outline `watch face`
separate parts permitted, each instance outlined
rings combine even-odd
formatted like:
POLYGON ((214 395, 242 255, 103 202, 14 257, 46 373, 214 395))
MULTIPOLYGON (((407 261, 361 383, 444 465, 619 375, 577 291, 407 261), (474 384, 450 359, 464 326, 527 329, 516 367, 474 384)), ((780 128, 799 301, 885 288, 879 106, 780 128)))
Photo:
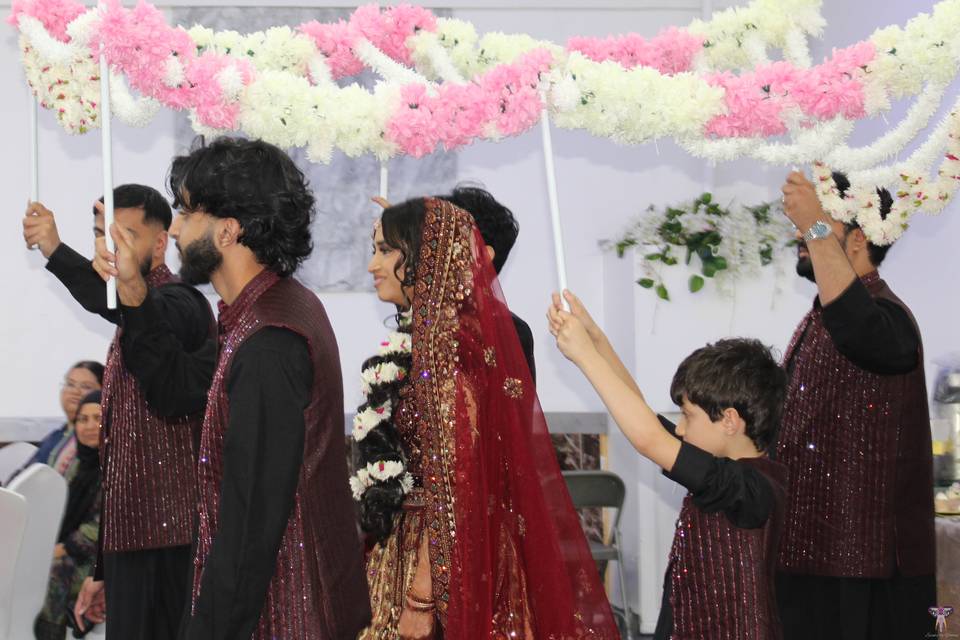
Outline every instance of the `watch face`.
POLYGON ((825 223, 821 221, 816 221, 811 227, 808 232, 808 235, 813 239, 819 239, 825 237, 829 232, 829 227, 825 223))

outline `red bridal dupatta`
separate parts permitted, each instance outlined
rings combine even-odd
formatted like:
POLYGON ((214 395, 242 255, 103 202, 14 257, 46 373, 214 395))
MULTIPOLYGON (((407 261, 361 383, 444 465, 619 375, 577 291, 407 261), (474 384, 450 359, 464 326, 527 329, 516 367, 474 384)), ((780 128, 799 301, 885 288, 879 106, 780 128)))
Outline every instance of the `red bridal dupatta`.
POLYGON ((520 637, 537 639, 620 638, 600 577, 562 477, 541 407, 506 303, 471 216, 443 200, 428 199, 417 269, 412 319, 413 361, 409 399, 415 408, 424 507, 422 524, 429 538, 433 591, 443 637, 449 640, 520 637))

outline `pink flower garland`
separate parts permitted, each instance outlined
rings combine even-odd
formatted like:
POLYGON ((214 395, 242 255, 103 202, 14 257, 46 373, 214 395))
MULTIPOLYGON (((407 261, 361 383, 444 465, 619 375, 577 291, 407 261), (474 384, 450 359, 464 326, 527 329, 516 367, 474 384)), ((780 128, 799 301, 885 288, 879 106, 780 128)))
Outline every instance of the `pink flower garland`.
POLYGON ((849 119, 859 119, 865 115, 865 100, 863 78, 866 67, 874 60, 876 53, 874 45, 869 42, 862 42, 845 49, 834 51, 832 57, 821 65, 808 69, 798 68, 787 62, 778 62, 758 67, 755 71, 739 76, 726 72, 711 75, 706 79, 711 85, 724 87, 727 114, 713 118, 707 125, 707 134, 718 137, 748 137, 781 135, 787 132, 787 127, 781 116, 786 107, 794 105, 805 115, 814 120, 827 120, 840 116, 849 119))
POLYGON ((530 128, 539 120, 543 106, 539 91, 540 74, 548 71, 553 60, 550 50, 536 49, 520 56, 513 64, 500 65, 479 76, 476 81, 464 84, 447 84, 440 86, 436 95, 429 95, 425 86, 418 84, 405 85, 401 90, 401 108, 389 119, 386 129, 386 138, 397 145, 407 155, 421 157, 433 151, 440 142, 447 151, 468 144, 492 128, 496 135, 507 136, 517 135, 530 128))
POLYGON ((112 66, 125 72, 132 87, 176 109, 195 109, 200 122, 209 127, 223 129, 235 129, 239 108, 239 103, 227 99, 217 78, 218 73, 228 67, 234 67, 245 85, 253 78, 253 69, 248 61, 208 52, 197 57, 195 44, 185 30, 168 26, 161 12, 142 0, 132 10, 124 8, 115 0, 111 0, 101 19, 95 26, 91 46, 97 56, 101 48, 112 66), (183 80, 176 86, 168 86, 165 75, 171 56, 183 67, 183 80))
POLYGON ((412 66, 411 52, 406 45, 407 38, 422 30, 436 31, 436 19, 430 11, 421 7, 402 5, 381 10, 377 5, 365 5, 355 10, 348 22, 340 21, 328 24, 311 21, 300 26, 299 31, 313 39, 317 47, 326 57, 333 79, 356 75, 364 69, 364 65, 354 54, 352 48, 358 39, 365 38, 385 54, 395 61, 412 66))
POLYGON ((579 52, 593 61, 600 62, 611 60, 628 69, 640 66, 653 68, 664 74, 671 75, 691 70, 694 56, 703 49, 704 39, 676 27, 670 27, 648 40, 634 33, 621 36, 612 36, 605 38, 575 37, 568 39, 567 50, 579 52))
POLYGON ((65 43, 69 40, 66 29, 68 24, 87 10, 86 6, 75 0, 13 0, 11 7, 11 13, 6 20, 10 25, 18 26, 20 16, 25 15, 33 17, 40 21, 51 35, 65 43))

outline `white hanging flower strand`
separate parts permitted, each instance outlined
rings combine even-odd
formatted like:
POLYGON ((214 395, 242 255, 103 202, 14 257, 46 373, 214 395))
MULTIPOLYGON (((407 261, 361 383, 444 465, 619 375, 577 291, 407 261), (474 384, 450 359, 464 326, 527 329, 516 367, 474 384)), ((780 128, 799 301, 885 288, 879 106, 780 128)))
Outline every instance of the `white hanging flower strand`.
POLYGON ((920 131, 926 128, 933 116, 940 108, 946 89, 946 84, 936 83, 927 86, 921 93, 904 118, 896 127, 876 140, 868 146, 856 148, 845 145, 837 146, 825 156, 825 162, 835 168, 847 172, 873 167, 894 156, 916 138, 920 131))
POLYGON ((871 242, 878 245, 888 245, 900 238, 909 225, 910 220, 916 213, 939 214, 955 196, 960 180, 960 111, 953 111, 946 120, 949 125, 946 149, 942 162, 935 178, 927 178, 933 167, 917 167, 913 170, 905 170, 901 173, 898 187, 890 190, 893 197, 893 206, 885 218, 881 217, 879 196, 876 192, 877 184, 853 182, 842 198, 832 178, 832 170, 822 162, 814 165, 813 180, 824 210, 836 219, 845 222, 856 221, 871 242))

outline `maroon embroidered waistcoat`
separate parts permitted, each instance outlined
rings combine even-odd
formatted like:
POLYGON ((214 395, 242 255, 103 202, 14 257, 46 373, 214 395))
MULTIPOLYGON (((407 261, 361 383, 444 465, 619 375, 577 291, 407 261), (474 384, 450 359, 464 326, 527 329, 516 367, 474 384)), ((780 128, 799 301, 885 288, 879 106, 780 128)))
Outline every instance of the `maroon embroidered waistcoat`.
MULTIPOLYGON (((202 413, 178 418, 162 418, 149 407, 137 380, 124 364, 120 343, 122 328, 118 328, 109 350, 103 384, 103 425, 101 453, 103 499, 102 522, 103 547, 105 552, 123 552, 192 544, 197 500, 195 443, 199 435, 202 413)), ((152 270, 145 278, 151 289, 178 281, 164 264, 152 270)))
MULTIPOLYGON (((797 329, 783 361, 791 371, 778 446, 779 459, 790 468, 790 491, 783 539, 780 548, 780 569, 790 573, 842 577, 887 578, 896 570, 909 577, 934 573, 934 531, 931 435, 921 346, 916 369, 904 375, 878 375, 859 368, 837 350, 823 322, 823 308, 817 302, 797 329)), ((910 313, 875 272, 862 278, 873 297, 887 299, 910 313)))
POLYGON ((782 635, 774 589, 777 549, 782 527, 786 498, 786 467, 766 458, 739 459, 739 463, 753 466, 769 480, 773 490, 774 502, 767 520, 763 526, 755 529, 745 529, 734 526, 722 512, 705 513, 694 504, 689 494, 685 497, 678 521, 670 556, 670 601, 673 620, 673 640, 778 640, 782 635))
POLYGON ((192 602, 196 605, 205 562, 217 533, 225 438, 230 412, 226 389, 233 357, 244 341, 258 330, 270 326, 285 328, 305 337, 314 371, 311 401, 305 411, 304 457, 293 507, 276 559, 276 563, 254 639, 315 640, 354 638, 370 619, 369 598, 353 504, 348 487, 343 412, 343 389, 337 343, 322 304, 316 296, 292 278, 281 278, 267 269, 251 281, 232 305, 223 307, 220 317, 220 354, 209 395, 201 438, 199 472, 200 493, 199 524, 192 602))

